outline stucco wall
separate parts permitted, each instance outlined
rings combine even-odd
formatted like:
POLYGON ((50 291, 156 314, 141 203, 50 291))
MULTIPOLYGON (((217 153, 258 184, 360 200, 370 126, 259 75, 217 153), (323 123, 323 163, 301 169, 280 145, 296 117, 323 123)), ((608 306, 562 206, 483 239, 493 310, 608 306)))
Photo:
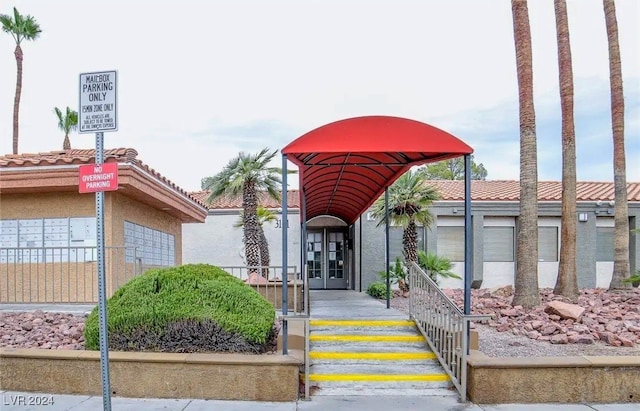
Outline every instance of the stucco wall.
MULTIPOLYGON (((97 269, 94 257, 79 262, 28 264, 0 264, 0 300, 10 302, 92 302, 97 300, 97 269)), ((181 245, 182 239, 181 223, 177 218, 115 192, 106 192, 104 206, 105 216, 105 269, 108 296, 136 273, 135 267, 125 261, 124 249, 111 248, 124 245, 124 220, 173 234, 175 238, 175 264, 180 264, 182 253, 181 245)), ((64 218, 69 217, 96 217, 95 195, 71 192, 59 193, 19 194, 2 195, 1 203, 0 219, 64 218)))
POLYGON ((118 193, 114 193, 109 203, 111 221, 110 232, 115 244, 124 244, 124 220, 174 235, 175 240, 175 259, 176 265, 180 265, 182 260, 182 224, 180 220, 166 213, 136 201, 118 193))
MULTIPOLYGON (((182 231, 184 240, 183 249, 183 263, 207 263, 219 266, 246 266, 244 258, 243 233, 242 228, 233 227, 238 220, 239 210, 234 210, 215 213, 208 215, 204 224, 183 224, 182 231)), ((297 272, 300 272, 300 222, 298 213, 291 213, 287 216, 289 221, 288 236, 288 266, 297 266, 297 272)), ((269 222, 264 224, 263 229, 269 245, 271 266, 280 266, 282 262, 282 230, 279 222, 269 222)), ((281 221, 281 214, 276 215, 281 221)))
MULTIPOLYGON (((206 262, 219 265, 241 265, 242 231, 232 227, 238 216, 237 211, 210 213, 205 224, 184 224, 183 231, 185 245, 184 262, 206 262)), ((472 211, 473 253, 472 269, 474 281, 483 288, 490 288, 514 283, 515 262, 483 262, 483 227, 494 225, 507 225, 517 228, 518 203, 474 202, 472 211)), ((596 262, 596 226, 613 224, 610 216, 599 211, 594 202, 578 203, 578 213, 587 213, 587 221, 577 223, 577 267, 578 283, 580 288, 608 287, 612 270, 612 262, 596 262)), ((365 212, 360 220, 354 224, 354 252, 355 264, 353 289, 364 291, 371 282, 379 280, 378 272, 385 269, 385 234, 384 226, 377 227, 377 221, 370 219, 365 212)), ((431 208, 435 223, 425 231, 425 246, 428 250, 437 252, 437 225, 463 225, 464 211, 458 202, 439 202, 431 208)), ((557 226, 560 238, 560 220, 561 208, 558 202, 550 203, 540 202, 539 207, 539 226, 557 226)), ((289 232, 289 264, 299 265, 299 245, 300 231, 298 214, 291 214, 289 232)), ((548 261, 539 263, 539 286, 544 287, 554 287, 557 275, 558 261, 548 261)), ((271 247, 272 264, 278 265, 281 260, 281 231, 272 224, 264 227, 271 247)), ((630 256, 632 273, 640 266, 640 241, 632 234, 630 241, 630 256)), ((629 204, 630 229, 640 227, 640 204, 629 204)), ((463 286, 463 280, 441 279, 441 286, 445 288, 458 288, 463 286)), ((464 273, 464 263, 456 262, 453 271, 462 277, 464 273)), ((558 238, 558 252, 560 247, 558 238)))

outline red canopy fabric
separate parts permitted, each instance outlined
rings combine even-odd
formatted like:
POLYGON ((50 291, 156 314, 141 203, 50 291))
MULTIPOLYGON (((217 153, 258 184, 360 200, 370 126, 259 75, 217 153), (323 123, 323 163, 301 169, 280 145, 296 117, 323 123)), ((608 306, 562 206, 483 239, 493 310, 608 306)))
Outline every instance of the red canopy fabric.
POLYGON ((300 177, 300 195, 305 198, 307 220, 323 214, 340 218, 349 224, 354 223, 389 186, 412 166, 449 159, 472 153, 473 149, 455 136, 428 124, 404 118, 385 116, 368 116, 342 120, 322 126, 303 135, 284 147, 281 152, 299 167, 300 177))

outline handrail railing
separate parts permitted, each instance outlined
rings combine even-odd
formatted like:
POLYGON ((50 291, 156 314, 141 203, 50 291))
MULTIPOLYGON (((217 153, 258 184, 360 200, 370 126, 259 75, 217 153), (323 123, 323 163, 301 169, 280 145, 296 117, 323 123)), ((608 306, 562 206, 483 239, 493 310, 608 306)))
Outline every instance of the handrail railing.
POLYGON ((467 359, 469 352, 469 322, 489 319, 491 316, 475 315, 464 315, 460 309, 415 262, 410 262, 409 267, 410 316, 416 323, 431 349, 435 354, 461 396, 462 401, 467 401, 467 359))
POLYGON ((282 266, 225 266, 223 265, 219 267, 234 276, 244 281, 267 299, 278 310, 282 310, 282 277, 288 278, 287 288, 288 304, 288 309, 292 314, 299 315, 305 311, 304 296, 303 292, 306 292, 303 282, 297 270, 297 266, 288 266, 285 274, 282 266))
MULTIPOLYGON (((97 303, 97 246, 79 246, 77 247, 0 247, 0 303, 97 303)), ((106 246, 105 251, 105 259, 107 274, 107 291, 109 295, 123 284, 142 272, 145 266, 136 251, 136 247, 122 246, 106 246)))

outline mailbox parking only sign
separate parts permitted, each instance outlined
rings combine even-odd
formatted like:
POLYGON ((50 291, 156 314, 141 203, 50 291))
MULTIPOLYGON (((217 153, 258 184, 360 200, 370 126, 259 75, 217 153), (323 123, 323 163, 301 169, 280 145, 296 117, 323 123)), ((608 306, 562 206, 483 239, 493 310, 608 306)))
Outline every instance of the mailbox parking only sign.
POLYGON ((106 71, 104 72, 85 73, 80 74, 79 91, 80 96, 79 119, 79 133, 91 133, 109 131, 117 131, 117 71, 106 71))

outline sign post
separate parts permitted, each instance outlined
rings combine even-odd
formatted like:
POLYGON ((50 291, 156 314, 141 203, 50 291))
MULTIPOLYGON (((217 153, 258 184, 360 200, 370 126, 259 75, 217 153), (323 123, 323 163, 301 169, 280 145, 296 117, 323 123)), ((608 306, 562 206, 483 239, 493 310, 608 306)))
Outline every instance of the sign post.
POLYGON ((111 411, 111 397, 108 350, 106 292, 104 228, 104 191, 117 189, 117 164, 115 164, 115 183, 112 187, 114 179, 108 170, 103 172, 108 165, 104 165, 104 131, 117 131, 117 71, 105 71, 107 72, 84 73, 80 74, 79 91, 79 133, 86 133, 95 132, 95 166, 91 166, 94 174, 89 173, 83 176, 79 171, 79 192, 95 192, 97 235, 98 296, 101 376, 102 384, 103 406, 104 411, 111 411), (89 174, 98 177, 88 177, 89 174))

